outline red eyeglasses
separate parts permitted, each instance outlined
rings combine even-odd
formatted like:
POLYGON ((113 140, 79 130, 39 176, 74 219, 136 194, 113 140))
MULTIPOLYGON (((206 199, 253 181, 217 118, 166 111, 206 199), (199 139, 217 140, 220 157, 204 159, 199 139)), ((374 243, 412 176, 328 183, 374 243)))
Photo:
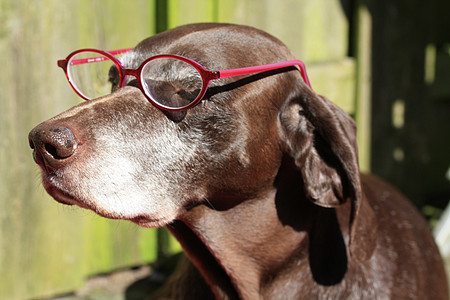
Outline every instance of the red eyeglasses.
POLYGON ((194 106, 201 101, 205 94, 211 81, 217 79, 258 73, 290 67, 297 66, 305 83, 311 88, 304 64, 301 60, 293 60, 258 66, 216 71, 209 70, 198 63, 186 57, 175 55, 159 55, 148 58, 136 69, 127 69, 116 56, 127 52, 133 49, 123 49, 108 52, 94 49, 81 49, 71 53, 66 59, 58 60, 58 66, 63 69, 70 84, 77 94, 86 100, 94 99, 108 94, 115 90, 124 86, 127 82, 127 76, 132 76, 136 78, 140 89, 152 104, 161 109, 169 111, 177 111, 186 110, 194 106))

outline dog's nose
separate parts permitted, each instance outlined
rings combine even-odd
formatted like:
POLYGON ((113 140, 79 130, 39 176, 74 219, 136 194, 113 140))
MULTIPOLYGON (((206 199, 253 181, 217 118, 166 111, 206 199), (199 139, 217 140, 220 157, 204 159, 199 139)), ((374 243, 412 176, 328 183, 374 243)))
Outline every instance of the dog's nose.
POLYGON ((32 130, 29 135, 29 139, 30 147, 34 150, 33 153, 34 161, 46 169, 51 168, 55 169, 63 166, 68 163, 68 159, 74 155, 78 145, 74 134, 71 129, 61 126, 53 126, 43 123, 32 130))

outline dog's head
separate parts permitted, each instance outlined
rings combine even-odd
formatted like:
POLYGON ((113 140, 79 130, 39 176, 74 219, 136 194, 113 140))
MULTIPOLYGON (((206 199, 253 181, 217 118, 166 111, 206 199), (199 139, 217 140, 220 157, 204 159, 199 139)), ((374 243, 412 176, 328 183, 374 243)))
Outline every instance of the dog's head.
MULTIPOLYGON (((359 211, 368 209, 363 205, 359 175, 355 125, 351 118, 333 103, 315 93, 305 84, 296 68, 242 77, 216 80, 210 87, 205 97, 197 106, 182 112, 165 112, 150 104, 133 82, 107 96, 83 103, 37 126, 29 135, 36 161, 41 167, 44 186, 57 201, 90 209, 105 217, 131 220, 143 226, 151 227, 166 225, 196 205, 207 203, 218 209, 228 209, 272 187, 284 155, 291 156, 301 173, 308 199, 321 206, 334 207, 348 200, 352 201, 352 236, 364 235, 358 221, 359 211)), ((235 25, 197 24, 177 28, 144 40, 122 59, 126 68, 136 68, 148 57, 160 54, 182 55, 198 62, 209 70, 220 70, 267 64, 294 59, 290 51, 278 40, 256 29, 235 25)), ((366 256, 363 248, 361 257, 366 256)))

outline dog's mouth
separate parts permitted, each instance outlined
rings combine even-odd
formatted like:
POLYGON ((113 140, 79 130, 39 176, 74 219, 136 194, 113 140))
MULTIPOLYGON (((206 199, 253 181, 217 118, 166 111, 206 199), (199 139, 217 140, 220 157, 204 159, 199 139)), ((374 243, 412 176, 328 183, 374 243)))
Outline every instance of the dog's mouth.
POLYGON ((48 193, 49 194, 58 202, 62 204, 69 205, 76 205, 81 206, 84 204, 80 201, 79 201, 74 197, 68 193, 65 192, 44 181, 44 186, 48 193))
POLYGON ((128 216, 108 211, 99 207, 94 201, 88 201, 82 200, 78 198, 71 193, 65 191, 57 186, 51 182, 48 177, 44 175, 43 179, 43 183, 46 190, 52 198, 53 198, 58 202, 65 205, 75 205, 81 208, 90 210, 94 212, 100 216, 105 218, 117 220, 127 220, 132 222, 142 227, 149 228, 161 227, 165 226, 174 220, 171 218, 157 218, 143 214, 132 216, 128 216))
POLYGON ((147 216, 141 215, 143 216, 138 216, 130 219, 126 219, 142 227, 149 228, 150 228, 162 227, 172 222, 174 220, 169 220, 153 219, 147 217, 147 216))

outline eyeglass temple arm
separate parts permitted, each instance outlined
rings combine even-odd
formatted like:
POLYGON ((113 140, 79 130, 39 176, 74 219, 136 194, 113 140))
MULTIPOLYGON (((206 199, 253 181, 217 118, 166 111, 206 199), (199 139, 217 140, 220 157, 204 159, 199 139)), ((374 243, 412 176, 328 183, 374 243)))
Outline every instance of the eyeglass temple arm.
POLYGON ((293 60, 277 63, 258 66, 248 67, 234 69, 224 70, 218 71, 219 75, 218 78, 226 78, 235 76, 246 75, 263 72, 293 66, 298 66, 301 73, 302 77, 307 85, 311 88, 311 84, 307 75, 305 66, 303 62, 299 60, 293 60))
POLYGON ((117 50, 107 51, 107 52, 113 55, 116 55, 121 54, 132 50, 135 48, 127 48, 123 49, 119 49, 117 50))
MULTIPOLYGON (((277 63, 258 66, 239 68, 235 69, 223 70, 216 72, 215 78, 224 78, 243 75, 246 75, 263 72, 293 66, 298 66, 301 73, 302 77, 307 85, 311 88, 311 84, 307 75, 305 66, 303 62, 299 60, 291 60, 289 61, 277 63)), ((107 59, 105 56, 91 58, 77 59, 71 61, 72 65, 82 64, 103 61, 107 59)), ((107 51, 107 52, 113 55, 121 54, 129 51, 134 48, 126 48, 117 50, 107 51)), ((64 69, 67 67, 67 59, 57 61, 58 66, 64 69)))
MULTIPOLYGON (((84 64, 88 63, 104 61, 109 59, 103 56, 99 56, 99 57, 86 58, 82 59, 75 59, 71 61, 72 66, 73 65, 84 64)), ((122 49, 109 51, 105 51, 113 55, 116 55, 124 53, 129 51, 133 49, 134 48, 125 48, 127 49, 122 49)), ((67 64, 67 59, 61 59, 63 60, 58 60, 58 66, 64 68, 67 64)))

